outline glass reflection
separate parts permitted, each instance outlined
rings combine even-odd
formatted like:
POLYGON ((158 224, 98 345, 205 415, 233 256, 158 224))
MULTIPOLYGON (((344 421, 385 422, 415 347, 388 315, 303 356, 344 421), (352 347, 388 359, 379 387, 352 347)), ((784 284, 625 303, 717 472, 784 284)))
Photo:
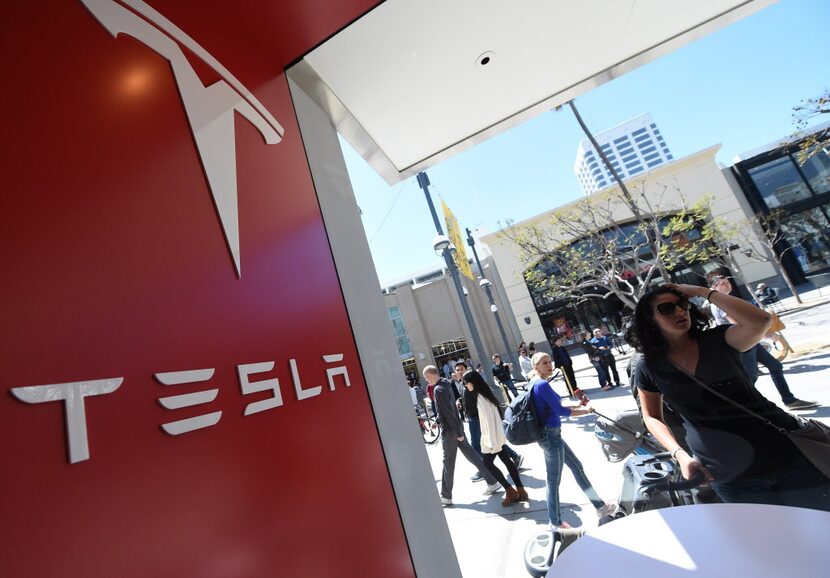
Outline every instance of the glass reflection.
POLYGON ((830 192, 830 154, 823 150, 818 152, 808 159, 802 167, 802 171, 816 194, 818 194, 830 192))
POLYGON ((813 209, 792 215, 781 228, 790 244, 792 252, 805 274, 813 273, 830 267, 830 223, 826 211, 830 209, 830 205, 825 205, 813 209))
POLYGON ((771 162, 749 170, 750 177, 753 181, 770 209, 789 204, 799 200, 805 199, 811 196, 810 192, 791 158, 787 156, 775 160, 771 162))

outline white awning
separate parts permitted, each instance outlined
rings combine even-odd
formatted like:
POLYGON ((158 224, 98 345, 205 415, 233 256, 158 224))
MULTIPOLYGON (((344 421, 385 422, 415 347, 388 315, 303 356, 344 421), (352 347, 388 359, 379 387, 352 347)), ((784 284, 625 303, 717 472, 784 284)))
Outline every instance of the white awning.
POLYGON ((388 0, 309 53, 288 74, 329 113, 340 134, 390 183, 396 182, 538 114, 562 104, 599 85, 774 2, 766 0, 388 0))

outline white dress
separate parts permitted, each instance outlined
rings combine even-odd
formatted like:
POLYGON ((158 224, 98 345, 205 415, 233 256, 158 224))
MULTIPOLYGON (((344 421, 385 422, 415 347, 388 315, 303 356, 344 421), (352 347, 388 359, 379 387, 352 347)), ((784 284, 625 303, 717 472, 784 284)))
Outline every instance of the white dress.
POLYGON ((481 437, 480 441, 481 451, 488 454, 495 454, 499 452, 507 441, 503 430, 502 419, 497 407, 481 395, 478 395, 477 406, 481 431, 481 437))

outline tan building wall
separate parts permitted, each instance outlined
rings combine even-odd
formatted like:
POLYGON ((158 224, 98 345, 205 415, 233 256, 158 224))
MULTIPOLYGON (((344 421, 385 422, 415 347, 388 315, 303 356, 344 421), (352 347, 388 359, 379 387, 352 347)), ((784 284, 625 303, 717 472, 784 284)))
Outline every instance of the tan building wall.
MULTIPOLYGON (((722 169, 715 160, 715 156, 721 145, 716 145, 649 171, 641 177, 625 181, 628 189, 636 196, 643 192, 650 201, 664 210, 681 207, 684 201, 690 205, 711 194, 713 215, 735 223, 753 215, 741 191, 728 169, 722 169)), ((546 337, 529 292, 522 275, 528 264, 522 262, 518 247, 500 231, 481 238, 489 246, 519 328, 524 341, 546 342, 546 337)), ((736 253, 740 274, 746 282, 750 283, 776 275, 778 271, 771 262, 760 262, 736 253)), ((549 224, 551 215, 555 211, 568 208, 585 199, 581 197, 578 201, 555 208, 513 225, 512 230, 533 226, 543 228, 549 224)), ((632 214, 627 208, 620 206, 613 217, 618 222, 626 222, 634 219, 632 214)), ((593 194, 600 195, 609 190, 617 190, 616 186, 593 194)))
MULTIPOLYGON (((383 296, 386 307, 399 307, 416 365, 419 372, 427 365, 436 363, 431 350, 433 346, 452 340, 463 339, 469 348, 471 358, 489 371, 491 354, 497 353, 506 356, 504 343, 485 292, 479 285, 480 276, 473 281, 461 275, 462 286, 467 290, 467 300, 484 348, 480 354, 476 353, 452 279, 448 273, 423 285, 399 284, 383 296)), ((511 349, 514 354, 520 340, 519 334, 514 322, 515 316, 504 297, 505 293, 491 260, 487 257, 483 264, 491 264, 484 270, 493 285, 493 294, 511 349)))

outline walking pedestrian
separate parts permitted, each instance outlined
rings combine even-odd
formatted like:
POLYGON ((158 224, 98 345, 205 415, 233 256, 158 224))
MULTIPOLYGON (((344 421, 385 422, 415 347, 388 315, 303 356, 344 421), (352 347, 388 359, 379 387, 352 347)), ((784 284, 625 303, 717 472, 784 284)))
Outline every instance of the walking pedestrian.
MULTIPOLYGON (((511 393, 514 399, 518 394, 516 388, 513 382, 512 373, 512 364, 506 363, 503 362, 499 354, 494 354, 492 357, 493 364, 492 369, 492 374, 495 380, 511 393)), ((504 395, 508 395, 507 390, 504 395)))
POLYGON ((561 417, 585 415, 592 411, 590 405, 582 407, 563 407, 558 396, 546 380, 553 375, 553 368, 550 356, 543 352, 539 352, 532 358, 534 370, 540 379, 534 381, 531 390, 531 396, 544 431, 539 443, 544 452, 546 465, 546 492, 549 521, 554 529, 571 527, 566 522, 562 521, 559 500, 559 486, 561 479, 562 465, 567 465, 574 475, 578 484, 597 510, 597 514, 600 518, 613 512, 614 506, 601 499, 588 478, 581 463, 571 449, 561 437, 561 417))
MULTIPOLYGON (((469 441, 474 450, 480 455, 484 457, 480 444, 481 432, 480 421, 477 408, 477 400, 465 386, 463 390, 462 399, 463 411, 466 415, 469 431, 469 441)), ((517 470, 521 469, 524 460, 524 456, 520 455, 508 445, 503 446, 516 465, 517 470)), ((465 364, 461 363, 456 366, 455 379, 463 384, 463 375, 467 372, 468 368, 465 364)), ((474 483, 484 479, 478 471, 470 478, 474 483)))
POLYGON ((441 378, 438 369, 433 365, 427 365, 423 371, 423 375, 429 384, 434 385, 433 391, 437 410, 437 418, 442 427, 443 466, 440 495, 441 504, 447 506, 452 505, 452 491, 454 483, 455 464, 458 450, 479 471, 487 483, 484 495, 490 495, 499 490, 499 483, 485 465, 481 456, 475 452, 465 437, 463 427, 458 415, 451 391, 455 388, 447 379, 441 378))
POLYGON ((499 408, 499 403, 489 386, 479 373, 468 370, 463 376, 466 389, 475 396, 480 423, 480 447, 483 454, 483 461, 486 467, 505 489, 505 497, 502 502, 502 506, 507 507, 518 501, 528 501, 528 495, 524 488, 518 469, 507 450, 506 440, 502 425, 502 418, 499 408), (497 455, 507 469, 513 481, 517 485, 515 489, 509 484, 501 471, 495 465, 494 460, 497 455))
POLYGON ((587 332, 583 332, 581 346, 588 356, 590 362, 594 367, 597 372, 598 381, 600 386, 603 391, 607 391, 613 388, 608 378, 605 366, 602 362, 602 357, 600 352, 597 348, 591 341, 591 334, 587 332))
POLYGON ((561 338, 555 338, 552 349, 552 359, 555 368, 559 368, 562 372, 565 378, 565 383, 572 398, 578 399, 576 392, 578 388, 576 378, 574 373, 572 359, 566 348, 563 346, 564 340, 561 338))
MULTIPOLYGON (((772 356, 760 343, 756 343, 753 347, 742 353, 741 358, 750 381, 754 384, 759 377, 758 362, 767 367, 771 378, 785 406, 790 409, 800 410, 818 407, 818 403, 811 401, 807 401, 796 398, 790 389, 783 372, 783 364, 772 356)), ((710 289, 728 295, 734 290, 730 277, 724 274, 723 270, 719 268, 710 278, 710 289)), ((731 325, 736 322, 728 313, 713 303, 710 303, 710 311, 717 325, 731 325)))

